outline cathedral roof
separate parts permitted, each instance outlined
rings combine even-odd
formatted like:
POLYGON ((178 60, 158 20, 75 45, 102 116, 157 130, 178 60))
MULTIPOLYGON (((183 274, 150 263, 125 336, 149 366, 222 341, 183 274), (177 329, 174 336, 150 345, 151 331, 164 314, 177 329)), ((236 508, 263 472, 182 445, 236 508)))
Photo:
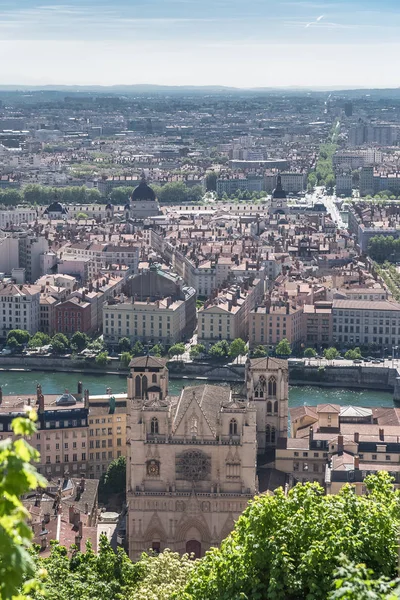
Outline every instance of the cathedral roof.
POLYGON ((273 357, 263 357, 261 358, 249 359, 251 368, 263 369, 266 370, 270 369, 275 370, 279 369, 288 370, 288 361, 284 359, 281 359, 273 357))
POLYGON ((154 190, 148 186, 145 180, 142 180, 140 184, 133 190, 131 197, 131 201, 144 201, 148 200, 155 201, 156 197, 154 190))
POLYGON ((175 432, 191 403, 194 401, 198 404, 213 434, 217 435, 217 421, 222 405, 229 403, 231 396, 231 391, 230 387, 224 386, 207 385, 191 386, 183 389, 176 408, 173 427, 175 432))
POLYGON ((129 368, 142 368, 151 367, 160 368, 164 368, 166 364, 166 359, 156 357, 147 355, 148 356, 142 356, 134 357, 129 364, 129 368))

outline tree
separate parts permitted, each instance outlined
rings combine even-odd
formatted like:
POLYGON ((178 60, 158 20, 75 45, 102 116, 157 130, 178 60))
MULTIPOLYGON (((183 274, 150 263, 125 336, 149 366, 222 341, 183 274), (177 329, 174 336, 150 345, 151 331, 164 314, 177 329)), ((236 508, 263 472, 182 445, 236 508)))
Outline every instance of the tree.
POLYGON ((252 356, 255 358, 260 358, 268 356, 268 352, 265 346, 261 345, 258 345, 252 352, 252 356))
POLYGON ((381 472, 374 476, 366 476, 365 484, 369 494, 362 496, 357 495, 353 486, 345 485, 337 495, 325 495, 323 488, 315 483, 298 484, 286 494, 281 487, 272 495, 262 495, 254 498, 239 518, 232 533, 223 541, 219 549, 212 548, 196 566, 185 590, 179 597, 192 600, 221 600, 233 598, 270 598, 276 600, 325 600, 334 587, 336 571, 342 553, 351 561, 363 562, 378 576, 392 577, 396 574, 398 555, 398 534, 400 519, 398 504, 400 497, 399 492, 393 489, 392 479, 387 472, 381 472))
POLYGON ((161 201, 168 204, 183 204, 187 203, 188 189, 183 182, 172 182, 164 185, 160 190, 158 198, 161 201))
POLYGON ((185 352, 185 344, 183 343, 176 343, 169 348, 168 353, 169 357, 179 356, 183 355, 185 352))
POLYGON ((237 338, 231 342, 229 350, 229 355, 232 359, 236 359, 237 357, 246 355, 247 351, 246 342, 240 338, 237 338))
POLYGON ((277 355, 282 356, 290 356, 292 351, 291 352, 291 347, 289 342, 286 337, 285 339, 284 337, 277 345, 275 350, 277 355))
POLYGON ((120 361, 123 367, 128 367, 130 363, 132 357, 130 352, 124 351, 126 352, 122 352, 120 357, 120 361))
POLYGON ((12 421, 12 427, 16 440, 8 437, 0 442, 0 598, 4 600, 16 597, 23 587, 23 591, 32 591, 34 587, 28 580, 33 577, 35 570, 35 563, 33 557, 28 551, 33 535, 32 529, 27 522, 30 516, 20 499, 24 494, 39 487, 45 487, 46 481, 36 470, 31 463, 39 461, 39 453, 27 443, 23 436, 35 436, 36 430, 34 423, 37 418, 37 412, 32 410, 26 418, 17 418, 12 421))
POLYGON ((229 354, 229 345, 225 340, 221 340, 215 344, 210 348, 208 353, 210 357, 221 358, 226 358, 229 354))
POLYGON ((348 560, 345 555, 339 557, 340 565, 334 574, 335 580, 335 589, 328 594, 328 600, 397 600, 400 596, 399 579, 391 581, 386 577, 374 578, 374 574, 371 569, 367 569, 365 564, 357 564, 348 560))
POLYGON ((44 346, 49 344, 50 342, 50 336, 46 334, 41 332, 37 332, 29 341, 28 346, 30 348, 36 348, 44 346))
POLYGON ((137 341, 134 345, 132 349, 132 354, 135 356, 140 356, 144 354, 144 348, 143 344, 139 341, 137 341))
POLYGON ((111 462, 103 476, 100 484, 102 493, 105 497, 109 497, 112 494, 126 493, 126 457, 121 456, 111 462))
POLYGON ((206 175, 206 190, 209 191, 216 191, 217 183, 217 176, 216 174, 213 170, 212 172, 208 172, 206 175))
POLYGON ((9 346, 9 340, 10 338, 14 338, 20 346, 21 345, 28 344, 29 341, 31 336, 30 335, 28 331, 19 329, 13 329, 15 330, 10 330, 7 336, 7 343, 9 346))
POLYGON ((89 342, 89 340, 88 336, 84 333, 78 331, 76 332, 75 332, 71 338, 71 347, 72 347, 79 352, 86 348, 89 342))
POLYGON ((77 212, 76 219, 79 220, 84 220, 89 218, 87 214, 83 212, 79 212, 78 214, 77 212))
POLYGON ((164 355, 164 348, 162 344, 158 343, 151 348, 150 353, 152 355, 157 356, 155 357, 160 357, 164 355))
POLYGON ((119 339, 119 348, 121 352, 129 352, 131 348, 131 343, 129 338, 128 337, 124 337, 119 339))
POLYGON ((316 350, 313 348, 309 347, 304 350, 304 357, 309 358, 315 357, 317 354, 316 350))
POLYGON ((106 351, 102 351, 104 352, 101 352, 96 356, 95 361, 96 365, 101 366, 105 366, 108 364, 109 360, 108 354, 106 351))
POLYGON ((69 343, 68 339, 65 335, 61 333, 56 333, 51 340, 52 350, 55 354, 63 354, 67 352, 69 348, 69 343))
POLYGON ((315 186, 317 182, 317 177, 315 173, 314 172, 310 172, 307 179, 309 189, 313 189, 315 186))
POLYGON ((14 351, 18 351, 21 350, 22 346, 19 343, 16 338, 12 336, 12 337, 7 338, 7 344, 10 349, 14 351))
POLYGON ((338 350, 334 347, 331 347, 324 350, 324 358, 328 360, 332 360, 336 359, 339 355, 339 354, 338 350))
POLYGON ((200 357, 201 355, 206 353, 206 349, 204 345, 202 344, 197 344, 195 345, 191 346, 189 354, 192 361, 200 357))
POLYGON ((359 347, 356 347, 356 348, 348 350, 345 354, 344 357, 349 360, 361 359, 362 357, 361 351, 359 347))

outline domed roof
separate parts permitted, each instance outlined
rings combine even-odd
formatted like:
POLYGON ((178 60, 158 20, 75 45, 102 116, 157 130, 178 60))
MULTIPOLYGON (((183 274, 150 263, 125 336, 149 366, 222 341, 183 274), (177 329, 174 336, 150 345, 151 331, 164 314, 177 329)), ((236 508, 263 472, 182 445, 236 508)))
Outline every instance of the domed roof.
POLYGON ((139 185, 134 189, 131 196, 131 200, 133 201, 137 200, 141 201, 146 200, 154 201, 156 198, 155 192, 149 187, 144 179, 143 179, 139 185))
POLYGON ((276 188, 273 190, 272 194, 272 198, 277 199, 285 199, 287 196, 285 191, 282 187, 281 179, 281 175, 278 175, 276 188))
POLYGON ((113 209, 113 205, 110 203, 109 202, 106 206, 106 210, 110 210, 110 209, 112 210, 113 209))
POLYGON ((68 210, 64 205, 57 201, 54 201, 44 212, 45 214, 57 212, 64 214, 68 213, 68 210))

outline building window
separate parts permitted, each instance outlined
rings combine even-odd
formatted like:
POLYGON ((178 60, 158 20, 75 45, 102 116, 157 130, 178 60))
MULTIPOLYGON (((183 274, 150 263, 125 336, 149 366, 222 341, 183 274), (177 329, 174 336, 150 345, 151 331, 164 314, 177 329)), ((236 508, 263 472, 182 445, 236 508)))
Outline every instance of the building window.
POLYGON ((266 430, 266 443, 269 444, 275 444, 276 440, 276 431, 275 427, 268 424, 267 423, 266 430))
POLYGON ((276 380, 275 377, 270 377, 268 381, 268 395, 271 396, 276 396, 277 388, 276 380))
POLYGON ((229 433, 232 437, 232 435, 237 435, 238 431, 238 425, 236 419, 231 419, 229 426, 229 433))
POLYGON ((158 419, 155 417, 154 416, 151 420, 151 434, 158 434, 159 432, 159 426, 158 419))

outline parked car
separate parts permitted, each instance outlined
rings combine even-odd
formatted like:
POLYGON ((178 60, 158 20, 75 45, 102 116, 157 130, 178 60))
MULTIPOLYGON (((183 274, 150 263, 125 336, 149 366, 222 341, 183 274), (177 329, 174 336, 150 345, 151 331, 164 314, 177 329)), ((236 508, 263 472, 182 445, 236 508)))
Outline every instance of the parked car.
POLYGON ((354 359, 353 362, 355 364, 361 364, 363 362, 362 359, 354 359))

